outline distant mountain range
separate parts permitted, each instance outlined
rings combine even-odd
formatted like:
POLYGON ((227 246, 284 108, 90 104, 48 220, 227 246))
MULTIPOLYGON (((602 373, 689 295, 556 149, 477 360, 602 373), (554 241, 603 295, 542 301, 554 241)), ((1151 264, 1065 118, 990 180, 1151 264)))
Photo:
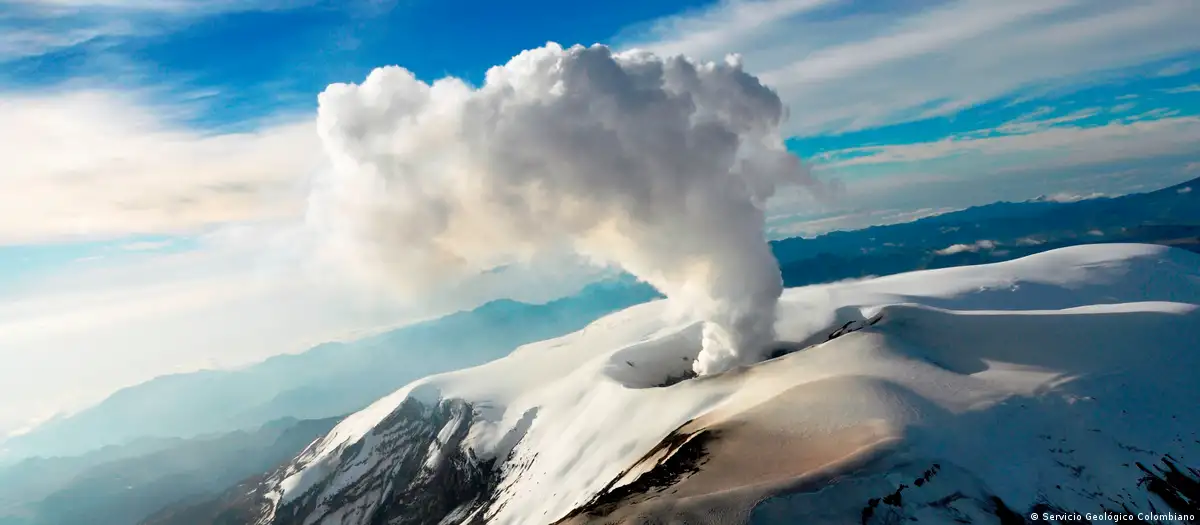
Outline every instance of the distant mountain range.
POLYGON ((0 471, 0 525, 127 525, 141 521, 154 512, 178 502, 215 496, 242 480, 265 471, 293 457, 312 441, 328 432, 341 418, 302 421, 289 418, 270 422, 255 430, 192 438, 167 438, 141 441, 122 446, 112 446, 77 457, 65 458, 30 458, 0 471))
POLYGON ((870 227, 862 230, 833 232, 810 239, 794 238, 774 242, 786 286, 791 287, 860 277, 889 275, 908 271, 1004 261, 1067 246, 1109 242, 1165 244, 1200 253, 1200 178, 1150 193, 1067 202, 1038 199, 1022 202, 998 202, 900 224, 870 227))
POLYGON ((478 308, 419 323, 354 342, 322 344, 300 354, 276 356, 246 368, 231 370, 209 370, 164 376, 119 391, 97 405, 69 417, 53 420, 28 433, 0 443, 8 458, 78 455, 106 445, 119 445, 146 438, 187 437, 254 428, 279 418, 316 419, 348 414, 411 381, 427 375, 477 365, 506 355, 517 346, 578 330, 600 316, 659 296, 655 289, 627 278, 587 286, 577 295, 541 304, 527 304, 509 300, 493 301, 478 308))

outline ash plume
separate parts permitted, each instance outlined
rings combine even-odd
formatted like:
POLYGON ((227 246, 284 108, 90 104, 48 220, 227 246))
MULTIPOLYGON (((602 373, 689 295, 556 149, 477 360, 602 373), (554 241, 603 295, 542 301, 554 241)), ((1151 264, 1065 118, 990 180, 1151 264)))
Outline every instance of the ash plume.
POLYGON ((764 204, 780 185, 819 186, 797 158, 786 150, 778 130, 787 113, 778 95, 743 70, 735 56, 719 64, 636 51, 616 53, 604 46, 563 48, 551 42, 489 70, 481 87, 451 77, 426 84, 401 67, 376 68, 361 84, 331 84, 319 97, 318 129, 333 166, 330 178, 312 194, 312 208, 337 243, 329 251, 345 255, 351 264, 403 294, 419 294, 439 285, 501 266, 567 250, 602 265, 615 265, 644 280, 706 322, 702 350, 693 368, 703 376, 757 360, 774 338, 775 311, 783 287, 778 265, 764 237, 764 204))

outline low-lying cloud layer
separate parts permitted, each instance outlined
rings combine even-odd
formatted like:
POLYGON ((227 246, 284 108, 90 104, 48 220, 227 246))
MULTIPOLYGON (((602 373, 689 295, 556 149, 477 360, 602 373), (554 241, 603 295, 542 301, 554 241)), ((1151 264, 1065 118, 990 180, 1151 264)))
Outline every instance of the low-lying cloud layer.
POLYGON ((783 286, 777 264, 764 238, 764 206, 779 185, 819 186, 795 156, 786 151, 779 131, 787 112, 777 95, 743 70, 735 58, 719 63, 660 57, 644 52, 615 53, 605 46, 563 48, 551 42, 490 70, 481 88, 450 77, 427 84, 400 67, 377 68, 362 84, 334 84, 319 96, 318 128, 335 169, 314 191, 310 209, 313 222, 330 234, 331 253, 349 255, 345 262, 403 294, 432 293, 440 286, 495 267, 564 251, 575 252, 598 264, 619 266, 651 284, 707 322, 703 350, 694 368, 699 374, 714 373, 757 358, 774 337, 775 307, 783 286))

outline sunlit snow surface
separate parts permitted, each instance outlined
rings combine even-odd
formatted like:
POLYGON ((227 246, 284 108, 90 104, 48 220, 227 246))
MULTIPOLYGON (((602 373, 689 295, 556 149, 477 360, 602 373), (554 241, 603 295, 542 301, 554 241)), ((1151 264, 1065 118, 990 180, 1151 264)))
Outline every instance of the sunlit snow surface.
MULTIPOLYGON (((1113 244, 1066 248, 1000 264, 916 272, 883 278, 790 289, 784 295, 777 329, 781 339, 806 349, 721 375, 657 386, 688 371, 698 350, 699 326, 670 318, 666 302, 647 303, 602 318, 580 332, 520 348, 510 356, 479 367, 419 380, 352 416, 300 455, 272 492, 282 506, 320 485, 313 517, 326 516, 326 523, 356 523, 364 511, 329 513, 334 505, 378 505, 368 496, 349 503, 338 495, 384 457, 375 427, 408 397, 433 407, 441 399, 463 400, 477 410, 463 445, 480 458, 499 458, 501 479, 488 514, 490 524, 552 524, 588 502, 615 479, 618 486, 638 476, 638 460, 679 426, 755 429, 741 434, 757 442, 723 444, 725 457, 715 458, 689 490, 714 492, 748 487, 744 467, 757 485, 782 484, 819 472, 830 473, 881 450, 889 457, 945 466, 947 479, 996 496, 1019 510, 1043 501, 1081 512, 1100 512, 1097 493, 1134 505, 1148 501, 1134 462, 1153 463, 1164 454, 1200 464, 1197 372, 1200 360, 1200 255, 1158 246, 1113 244), (831 330, 882 313, 879 323, 826 342, 831 330)), ((803 495, 770 503, 803 509, 803 495)), ((430 451, 431 462, 446 451, 430 451)))

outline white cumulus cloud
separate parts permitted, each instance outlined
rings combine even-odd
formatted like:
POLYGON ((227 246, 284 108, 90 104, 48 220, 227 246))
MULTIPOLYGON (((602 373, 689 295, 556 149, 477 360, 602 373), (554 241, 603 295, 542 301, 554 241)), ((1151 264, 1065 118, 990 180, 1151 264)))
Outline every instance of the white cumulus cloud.
POLYGON ((350 264, 382 278, 403 293, 422 292, 426 287, 565 248, 602 264, 620 265, 707 320, 704 350, 696 364, 697 373, 716 372, 756 358, 774 338, 775 305, 782 288, 779 270, 764 237, 764 207, 778 185, 818 186, 797 158, 786 150, 779 130, 786 113, 778 96, 735 63, 696 62, 641 53, 614 54, 605 46, 563 48, 550 43, 489 70, 484 86, 474 88, 453 77, 426 84, 398 66, 376 69, 361 85, 334 84, 319 96, 319 127, 335 173, 314 195, 313 221, 333 233, 331 253, 351 255, 350 264))

